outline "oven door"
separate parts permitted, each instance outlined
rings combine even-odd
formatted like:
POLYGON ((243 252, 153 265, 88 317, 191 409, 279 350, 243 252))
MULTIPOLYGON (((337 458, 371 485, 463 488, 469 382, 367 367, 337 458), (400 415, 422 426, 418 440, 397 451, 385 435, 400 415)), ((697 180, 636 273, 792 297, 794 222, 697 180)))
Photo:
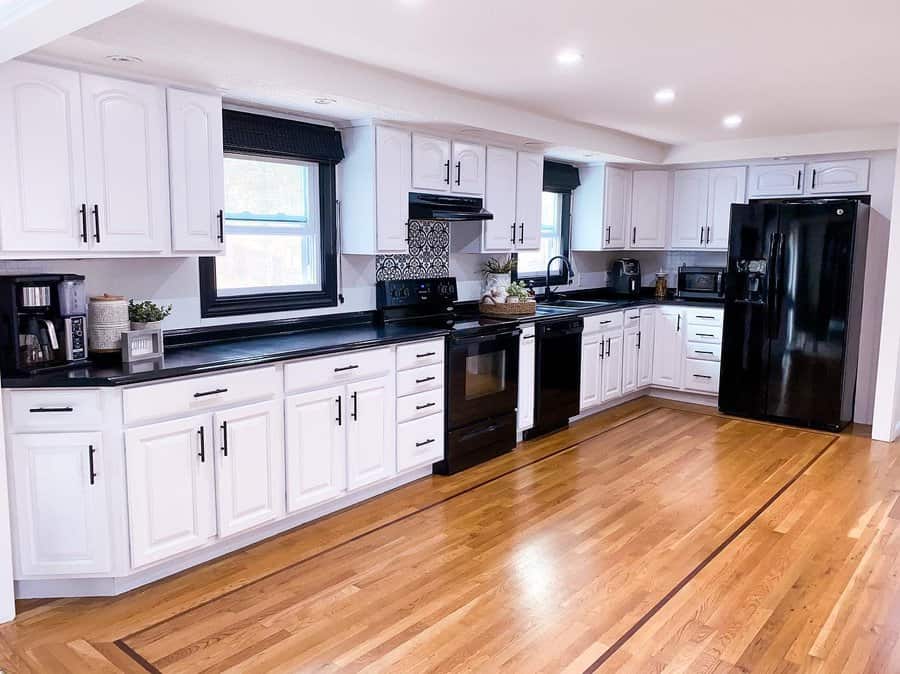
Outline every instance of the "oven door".
POLYGON ((479 421, 516 411, 518 396, 518 366, 519 336, 522 330, 517 329, 503 333, 469 337, 451 337, 448 362, 448 425, 451 430, 479 421))

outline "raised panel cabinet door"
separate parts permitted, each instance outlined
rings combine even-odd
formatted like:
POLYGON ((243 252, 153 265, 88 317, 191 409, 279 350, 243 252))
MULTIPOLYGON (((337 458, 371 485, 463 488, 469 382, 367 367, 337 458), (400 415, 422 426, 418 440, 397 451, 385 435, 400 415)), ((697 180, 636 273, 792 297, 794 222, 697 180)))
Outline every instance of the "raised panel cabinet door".
POLYGON ((200 252, 217 253, 224 249, 224 164, 221 97, 214 95, 168 89, 167 96, 172 242, 173 252, 200 252))
POLYGON ((395 406, 394 389, 392 375, 348 385, 347 430, 347 488, 352 490, 392 476, 396 474, 395 419, 395 406))
POLYGON ((582 337, 581 373, 580 384, 580 410, 585 410, 601 402, 600 386, 601 362, 601 334, 595 334, 582 337))
POLYGON ((211 415, 202 415, 126 430, 125 449, 132 567, 137 568, 202 546, 216 535, 214 480, 214 447, 211 415))
POLYGON ((709 171, 707 228, 705 234, 705 246, 710 249, 727 250, 728 246, 730 225, 731 209, 732 204, 741 204, 746 202, 746 191, 747 171, 745 166, 714 168, 709 171))
POLYGON ((684 356, 683 352, 685 321, 680 310, 664 307, 656 309, 654 325, 652 381, 654 385, 672 388, 681 388, 684 356))
POLYGON ((464 194, 483 195, 485 191, 485 163, 486 157, 484 145, 454 141, 452 144, 451 191, 464 194))
POLYGON ((601 364, 601 399, 603 403, 622 397, 623 369, 624 362, 623 341, 623 332, 620 328, 618 331, 601 333, 601 340, 600 344, 605 350, 601 364))
POLYGON ((543 154, 519 152, 517 156, 516 189, 516 216, 517 223, 516 248, 522 250, 540 249, 543 182, 543 154))
POLYGON ((622 365, 622 394, 634 391, 638 388, 638 377, 640 353, 639 348, 640 330, 638 326, 625 330, 624 335, 622 365))
POLYGON ((747 191, 749 197, 772 196, 789 196, 801 194, 803 189, 804 164, 789 164, 763 165, 750 166, 748 173, 748 186, 747 191))
POLYGON ((602 243, 603 249, 623 249, 626 245, 626 234, 630 226, 631 196, 631 172, 620 168, 607 166, 605 172, 603 225, 604 229, 602 243))
POLYGON ((94 250, 116 252, 160 252, 168 249, 170 238, 170 212, 165 90, 158 86, 86 74, 81 74, 81 80, 89 213, 88 219, 89 239, 94 250))
POLYGON ((450 141, 446 139, 413 133, 412 138, 412 187, 417 190, 440 191, 449 191, 451 184, 451 146, 450 141))
POLYGON ((17 566, 17 577, 37 575, 64 575, 107 572, 111 570, 110 529, 107 493, 107 479, 103 465, 101 433, 45 433, 38 434, 10 435, 9 456, 11 465, 12 527, 17 566))
POLYGON ((409 218, 409 198, 411 174, 411 161, 410 132, 389 127, 375 127, 375 182, 376 244, 379 253, 408 253, 407 226, 409 218))
POLYGON ((214 414, 217 512, 219 537, 225 537, 278 518, 285 513, 285 478, 282 405, 278 400, 231 409, 214 414))
POLYGON ((831 193, 863 192, 868 189, 869 177, 869 159, 864 158, 838 161, 816 162, 808 164, 806 168, 806 192, 812 194, 831 193))
POLYGON ((485 207, 495 218, 483 222, 483 250, 488 251, 511 251, 515 249, 518 231, 516 216, 517 158, 516 151, 503 148, 487 147, 486 155, 485 207))
POLYGON ((285 401, 285 427, 287 508, 290 513, 333 499, 346 491, 346 427, 349 422, 348 398, 345 386, 335 386, 288 397, 285 401))
POLYGON ((679 249, 697 249, 705 247, 709 187, 709 169, 688 169, 674 171, 673 180, 673 202, 671 238, 671 247, 679 249))
POLYGON ((601 166, 587 166, 579 169, 580 186, 574 190, 572 197, 571 250, 576 251, 599 251, 603 249, 605 241, 606 229, 604 225, 604 214, 605 167, 601 166))
POLYGON ((532 427, 534 422, 535 378, 535 338, 533 330, 524 331, 520 337, 519 364, 518 401, 517 419, 518 423, 518 430, 523 431, 532 427))
POLYGON ((650 386, 653 382, 653 356, 654 338, 655 310, 651 308, 649 309, 642 309, 640 313, 640 330, 638 338, 639 359, 638 360, 638 375, 637 384, 639 388, 650 386))
POLYGON ((75 72, 12 60, 0 66, 0 145, 3 149, 3 159, 0 163, 0 247, 4 251, 69 252, 87 249, 86 220, 87 215, 80 82, 79 75, 75 72))
POLYGON ((631 225, 627 246, 632 249, 656 249, 665 247, 667 217, 669 172, 660 170, 637 170, 632 174, 631 225))

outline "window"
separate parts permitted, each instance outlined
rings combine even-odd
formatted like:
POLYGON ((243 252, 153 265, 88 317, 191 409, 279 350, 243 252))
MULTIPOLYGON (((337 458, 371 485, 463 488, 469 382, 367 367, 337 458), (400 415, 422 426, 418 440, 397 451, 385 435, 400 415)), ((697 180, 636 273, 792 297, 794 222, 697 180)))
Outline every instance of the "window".
MULTIPOLYGON (((558 255, 569 257, 569 215, 571 207, 571 191, 560 192, 544 190, 542 194, 542 209, 540 249, 531 251, 523 251, 516 254, 517 263, 514 275, 515 280, 530 280, 534 286, 544 286, 548 261, 558 255)), ((552 285, 560 285, 568 283, 561 262, 557 261, 551 269, 550 281, 552 285)))

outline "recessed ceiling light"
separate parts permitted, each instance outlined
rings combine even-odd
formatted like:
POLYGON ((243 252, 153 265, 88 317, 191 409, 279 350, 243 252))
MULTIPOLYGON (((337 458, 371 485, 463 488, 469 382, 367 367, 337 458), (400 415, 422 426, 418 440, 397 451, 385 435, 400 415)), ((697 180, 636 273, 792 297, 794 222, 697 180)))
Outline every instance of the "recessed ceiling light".
POLYGON ((559 52, 556 57, 558 63, 564 65, 573 65, 581 62, 583 59, 582 53, 572 48, 566 48, 559 52))
POLYGON ((336 103, 336 99, 329 97, 318 97, 314 99, 314 103, 321 105, 327 105, 331 104, 336 103))
POLYGON ((117 63, 142 63, 142 58, 136 56, 122 55, 110 55, 106 56, 107 60, 117 63))
POLYGON ((742 122, 742 116, 735 114, 731 114, 733 115, 728 115, 723 118, 722 121, 723 126, 730 129, 736 128, 740 126, 742 122))
POLYGON ((657 103, 662 104, 668 104, 673 102, 675 98, 675 93, 673 89, 669 88, 664 88, 659 90, 654 94, 654 98, 657 103))

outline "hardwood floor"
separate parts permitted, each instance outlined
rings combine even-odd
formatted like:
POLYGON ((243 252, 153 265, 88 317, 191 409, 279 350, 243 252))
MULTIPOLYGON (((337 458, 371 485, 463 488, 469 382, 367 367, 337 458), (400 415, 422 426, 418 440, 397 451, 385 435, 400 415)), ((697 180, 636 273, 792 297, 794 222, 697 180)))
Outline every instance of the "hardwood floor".
POLYGON ((644 398, 578 422, 566 431, 521 446, 516 452, 451 478, 428 478, 220 560, 117 598, 20 602, 17 621, 0 627, 0 666, 8 672, 52 671, 291 672, 315 670, 378 671, 593 671, 786 672, 900 671, 900 447, 849 434, 839 436, 721 417, 705 409, 644 398))

